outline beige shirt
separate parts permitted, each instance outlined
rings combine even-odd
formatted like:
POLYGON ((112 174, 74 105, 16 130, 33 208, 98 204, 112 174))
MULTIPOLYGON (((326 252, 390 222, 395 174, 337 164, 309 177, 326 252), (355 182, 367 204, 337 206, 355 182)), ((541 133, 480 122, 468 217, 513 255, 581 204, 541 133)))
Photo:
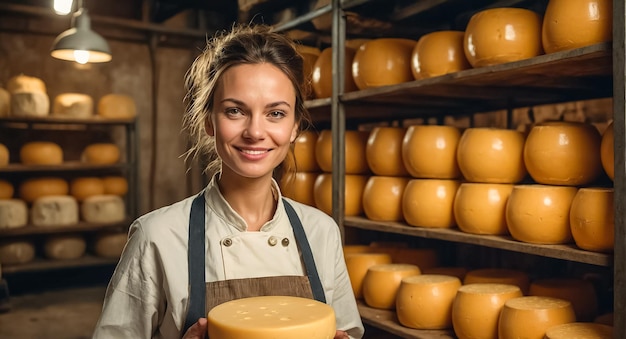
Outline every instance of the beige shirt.
MULTIPOLYGON (((147 214, 137 219, 130 227, 128 243, 107 289, 102 313, 95 330, 94 338, 181 338, 188 305, 188 284, 187 251, 189 215, 194 196, 147 214)), ((207 282, 230 279, 285 275, 304 275, 304 270, 291 226, 282 201, 278 198, 278 208, 273 218, 264 225, 259 232, 247 232, 245 222, 229 205, 220 193, 214 178, 205 190, 206 206, 206 258, 205 276, 207 282)), ((364 331, 357 308, 344 261, 339 229, 333 219, 315 208, 289 200, 301 220, 311 248, 327 302, 336 311, 337 329, 347 331, 352 338, 361 338, 364 331)), ((278 185, 274 181, 273 186, 278 190, 278 185)))

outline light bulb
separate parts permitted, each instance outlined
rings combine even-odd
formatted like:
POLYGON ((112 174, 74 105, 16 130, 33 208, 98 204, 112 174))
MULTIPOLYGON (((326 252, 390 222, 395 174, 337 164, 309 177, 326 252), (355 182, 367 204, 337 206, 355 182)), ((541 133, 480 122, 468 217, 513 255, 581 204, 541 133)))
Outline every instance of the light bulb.
POLYGON ((74 58, 77 63, 82 64, 86 64, 89 60, 90 55, 89 51, 81 50, 76 50, 72 53, 74 53, 74 58))
POLYGON ((73 1, 74 0, 54 0, 54 8, 55 12, 59 15, 66 15, 70 13, 72 9, 73 1))

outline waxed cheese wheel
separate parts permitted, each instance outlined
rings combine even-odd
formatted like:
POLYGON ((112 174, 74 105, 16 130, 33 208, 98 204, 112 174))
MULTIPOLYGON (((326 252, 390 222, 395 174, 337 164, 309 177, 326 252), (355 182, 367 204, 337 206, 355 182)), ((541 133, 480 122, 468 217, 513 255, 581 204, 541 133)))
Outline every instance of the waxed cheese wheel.
POLYGON ((0 117, 4 117, 9 116, 10 112, 10 93, 6 90, 4 88, 0 88, 0 117))
POLYGON ((404 326, 417 329, 429 330, 432 329, 444 329, 452 327, 452 304, 457 293, 458 288, 462 286, 458 277, 441 275, 418 275, 403 278, 397 292, 396 301, 396 312, 399 322, 404 326))
POLYGON ((121 197, 114 195, 98 195, 94 196, 91 196, 82 201, 80 208, 82 217, 84 221, 95 223, 111 223, 123 221, 125 217, 125 205, 123 200, 121 197))
POLYGON ((69 185, 67 181, 61 178, 53 177, 41 177, 37 178, 31 178, 22 182, 19 187, 19 196, 28 203, 32 203, 37 199, 41 197, 55 195, 68 195, 69 191, 69 185))
POLYGON ((536 280, 530 285, 529 295, 550 297, 562 299, 571 302, 578 321, 591 321, 597 316, 598 308, 598 298, 593 284, 589 281, 581 279, 567 278, 553 278, 536 280))
MULTIPOLYGON (((363 280, 370 266, 381 264, 391 264, 392 260, 390 255, 385 253, 347 253, 345 256, 346 265, 352 288, 355 298, 359 299, 363 297, 363 292, 362 288, 363 284, 363 280)), ((346 249, 344 246, 344 252, 346 249)))
MULTIPOLYGON (((316 60, 312 72, 312 85, 316 98, 326 98, 331 97, 333 88, 332 69, 333 60, 332 59, 332 47, 324 49, 316 60)), ((344 93, 358 90, 353 78, 351 65, 356 51, 353 49, 346 47, 344 56, 345 60, 344 77, 344 93)))
POLYGON ((63 93, 55 97, 53 104, 52 116, 55 116, 69 118, 88 118, 93 115, 94 108, 93 105, 93 100, 89 95, 78 93, 63 93))
POLYGON ((14 193, 14 189, 13 185, 9 182, 5 180, 0 179, 0 200, 8 199, 12 198, 14 193))
POLYGON ((465 56, 463 45, 465 32, 461 31, 442 30, 423 35, 418 41, 412 52, 411 64, 413 75, 415 79, 423 79, 455 72, 471 68, 471 66, 465 56))
MULTIPOLYGON (((361 215, 363 212, 362 196, 368 177, 363 175, 346 175, 345 180, 344 203, 345 207, 344 211, 344 215, 349 216, 354 216, 361 215)), ((332 195, 332 174, 328 173, 322 173, 317 176, 314 186, 314 198, 316 207, 329 215, 332 215, 333 200, 332 195)))
POLYGON ((25 202, 21 200, 17 199, 2 199, 0 202, 0 229, 5 228, 15 228, 22 227, 26 225, 28 221, 28 208, 25 202))
POLYGON ((546 330, 545 339, 610 339, 614 338, 613 333, 614 335, 613 327, 607 325, 594 323, 574 322, 576 323, 571 323, 554 326, 546 330))
POLYGON ((34 92, 18 92, 11 94, 10 105, 11 103, 11 115, 17 117, 43 117, 49 115, 50 101, 48 96, 46 93, 34 92))
POLYGON ((40 78, 19 74, 21 75, 14 76, 9 79, 7 83, 7 89, 9 93, 26 92, 31 92, 46 93, 47 91, 45 83, 40 78))
POLYGON ((237 299, 220 304, 209 311, 207 316, 208 324, 208 334, 211 339, 253 338, 258 339, 291 339, 296 338, 325 339, 334 337, 336 330, 335 312, 331 306, 312 299, 287 296, 261 296, 256 297, 237 299))
POLYGON ((453 209, 456 222, 460 230, 467 233, 476 234, 503 235, 508 233, 505 214, 507 201, 513 189, 513 184, 471 183, 462 183, 457 191, 454 202, 453 209))
POLYGON ((119 258, 127 242, 128 236, 126 232, 99 232, 95 237, 93 245, 93 250, 96 255, 100 257, 109 258, 119 258))
POLYGON ((29 262, 33 260, 35 256, 35 248, 34 244, 30 241, 22 240, 11 240, 7 241, 0 242, 0 264, 5 265, 21 264, 29 262))
POLYGON ((370 88, 397 84, 414 80, 411 68, 411 57, 416 41, 408 39, 392 38, 379 38, 363 43, 356 52, 352 64, 352 73, 357 87, 362 90, 370 88))
POLYGON ((319 136, 318 132, 311 130, 306 130, 299 134, 299 135, 293 143, 293 153, 287 156, 284 165, 289 170, 299 172, 318 172, 320 169, 316 159, 316 153, 315 149, 319 136))
POLYGON ((602 135, 600 148, 601 162, 604 170, 611 180, 614 180, 614 133, 613 122, 611 122, 604 131, 602 135))
POLYGON ((9 164, 9 153, 8 148, 4 145, 0 143, 0 168, 9 164))
POLYGON ((96 177, 81 177, 70 180, 70 193, 75 199, 79 201, 83 201, 90 196, 101 195, 105 194, 105 187, 103 179, 96 177))
POLYGON ((385 176, 371 176, 368 180, 364 188, 362 199, 363 199, 363 209, 365 214, 368 219, 378 221, 403 221, 402 206, 402 200, 404 189, 409 181, 409 178, 385 176))
POLYGON ((98 101, 97 113, 100 117, 112 119, 130 119, 135 117, 137 113, 135 102, 131 96, 120 94, 107 94, 98 101))
POLYGON ((287 173, 281 178, 280 185, 282 194, 286 197, 311 206, 315 206, 315 194, 314 192, 315 182, 319 173, 311 172, 296 172, 294 173, 287 173))
POLYGON ((120 159, 120 150, 118 146, 112 143, 96 143, 86 146, 81 155, 81 161, 86 163, 98 165, 109 165, 117 163, 120 159))
POLYGON ((370 169, 375 175, 382 176, 408 176, 408 172, 405 167, 402 157, 402 148, 403 140, 407 130, 406 128, 394 127, 376 127, 370 132, 366 147, 366 159, 370 169))
POLYGON ((585 250, 603 252, 611 252, 614 248, 615 231, 614 212, 614 188, 582 187, 577 192, 571 204, 569 217, 572 236, 577 246, 585 250))
POLYGON ((34 141, 23 144, 20 150, 20 160, 23 165, 58 165, 63 163, 63 150, 59 145, 53 142, 41 141, 34 141))
MULTIPOLYGON (((369 167, 366 158, 366 147, 369 136, 369 132, 364 131, 346 130, 344 135, 345 139, 345 174, 364 174, 369 172, 369 167)), ((318 164, 322 171, 327 172, 332 172, 332 130, 322 130, 318 137, 315 148, 316 159, 318 164)))
POLYGON ((43 247, 45 256, 51 259, 63 260, 76 259, 81 257, 85 254, 86 248, 86 242, 83 236, 76 234, 68 234, 66 235, 59 235, 51 236, 45 239, 43 247))
POLYGON ((454 218, 453 206, 456 193, 461 182, 457 180, 423 179, 413 179, 408 182, 405 188, 402 201, 402 208, 404 219, 409 225, 414 226, 436 228, 451 228, 455 226, 456 222, 454 218))
POLYGON ((543 339, 548 329, 554 326, 569 323, 576 322, 576 317, 572 305, 569 301, 555 298, 534 296, 527 296, 523 297, 510 299, 506 301, 500 315, 498 326, 498 333, 499 339, 516 339, 520 338, 537 339, 543 339))
POLYGON ((446 179, 455 179, 460 177, 461 175, 457 160, 457 151, 458 143, 461 137, 461 132, 459 128, 452 126, 426 125, 416 125, 408 127, 403 140, 402 149, 402 157, 405 167, 412 177, 419 178, 446 179))
POLYGON ((111 194, 115 195, 122 196, 126 195, 128 191, 128 182, 126 178, 121 176, 106 176, 102 178, 104 186, 104 194, 111 194))
POLYGON ((363 297, 366 304, 371 307, 382 309, 395 309, 397 292, 403 278, 421 274, 419 267, 415 265, 405 264, 392 264, 379 264, 370 266, 363 280, 362 287, 363 297))
POLYGON ((469 271, 466 275, 463 282, 465 284, 486 283, 505 284, 518 286, 523 294, 527 294, 529 289, 529 277, 527 273, 518 270, 497 268, 487 268, 483 269, 477 269, 469 271))
POLYGON ((33 203, 30 211, 31 223, 35 226, 50 226, 71 225, 77 223, 79 219, 78 203, 74 197, 67 195, 52 195, 38 198, 33 203))

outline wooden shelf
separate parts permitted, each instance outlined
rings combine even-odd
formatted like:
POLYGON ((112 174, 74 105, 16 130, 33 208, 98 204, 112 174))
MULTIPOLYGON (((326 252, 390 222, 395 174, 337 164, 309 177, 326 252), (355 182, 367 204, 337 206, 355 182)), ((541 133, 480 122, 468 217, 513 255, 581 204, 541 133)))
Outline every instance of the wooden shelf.
POLYGON ((611 254, 592 252, 579 249, 573 244, 569 245, 539 245, 521 242, 515 240, 508 236, 477 235, 473 234, 465 233, 457 229, 448 229, 415 227, 404 223, 396 222, 379 222, 370 220, 363 217, 345 217, 344 226, 348 227, 420 237, 462 243, 477 245, 542 256, 590 264, 600 266, 610 267, 613 263, 613 255, 611 254))
POLYGON ((111 265, 116 265, 119 259, 115 258, 103 258, 87 254, 82 257, 77 259, 63 260, 57 260, 37 258, 30 262, 22 264, 10 265, 2 265, 2 273, 6 275, 11 274, 33 272, 39 272, 49 270, 67 269, 111 265))
POLYGON ((41 173, 58 172, 75 171, 120 170, 130 167, 125 163, 120 163, 112 165, 105 165, 89 164, 78 161, 69 161, 59 165, 33 165, 11 164, 4 167, 0 167, 0 173, 41 173))
POLYGON ((132 219, 126 219, 120 222, 103 224, 101 223, 90 223, 82 221, 76 224, 59 226, 40 226, 28 225, 16 228, 8 228, 0 229, 0 238, 30 235, 41 235, 63 233, 83 232, 90 231, 90 232, 107 230, 124 229, 124 230, 132 223, 132 219))

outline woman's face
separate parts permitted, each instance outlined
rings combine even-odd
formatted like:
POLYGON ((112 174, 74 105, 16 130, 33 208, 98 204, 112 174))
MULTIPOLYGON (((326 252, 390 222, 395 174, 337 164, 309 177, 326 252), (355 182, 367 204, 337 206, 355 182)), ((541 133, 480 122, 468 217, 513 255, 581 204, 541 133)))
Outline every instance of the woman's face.
POLYGON ((206 126, 208 134, 215 137, 216 150, 222 161, 222 174, 230 172, 239 176, 249 178, 258 178, 272 175, 273 171, 284 159, 289 151, 290 143, 296 139, 298 127, 295 117, 295 90, 289 78, 279 69, 268 63, 260 64, 244 64, 231 67, 223 73, 218 83, 214 98, 214 111, 206 126))

